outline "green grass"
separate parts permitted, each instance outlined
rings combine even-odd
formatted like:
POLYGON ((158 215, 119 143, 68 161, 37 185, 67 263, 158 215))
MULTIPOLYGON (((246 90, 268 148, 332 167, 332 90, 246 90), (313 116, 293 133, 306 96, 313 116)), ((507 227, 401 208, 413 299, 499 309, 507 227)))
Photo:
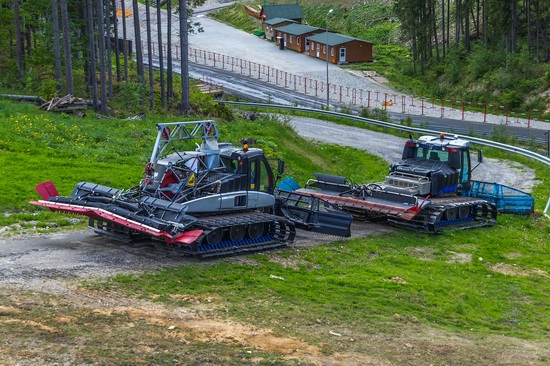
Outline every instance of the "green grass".
MULTIPOLYGON (((316 339, 317 319, 363 331, 387 332, 395 321, 395 313, 406 321, 456 331, 498 334, 533 339, 543 339, 550 329, 550 321, 545 312, 549 305, 550 285, 548 281, 550 228, 545 217, 500 216, 495 227, 431 236, 402 231, 375 237, 335 242, 327 245, 252 255, 244 262, 227 259, 207 264, 188 265, 151 274, 119 276, 90 286, 108 287, 135 295, 172 302, 180 295, 208 296, 223 293, 220 315, 258 324, 269 320, 280 331, 287 324, 301 324, 295 331, 299 336, 316 339)), ((52 223, 59 227, 71 225, 67 218, 27 204, 28 200, 35 199, 34 185, 46 179, 54 180, 62 194, 67 195, 78 181, 86 180, 119 188, 126 188, 138 183, 156 133, 154 125, 161 120, 124 121, 89 118, 79 119, 65 115, 48 114, 25 104, 0 101, 0 118, 2 129, 0 152, 2 170, 0 211, 12 214, 0 217, 0 225, 16 223, 44 228, 52 223)), ((221 140, 236 143, 245 136, 255 138, 268 156, 286 159, 287 173, 303 183, 314 171, 345 175, 359 182, 380 180, 387 171, 387 163, 358 150, 308 142, 297 136, 284 121, 263 118, 255 121, 219 121, 221 140)), ((544 199, 550 179, 548 169, 535 165, 538 178, 543 180, 534 193, 544 199)))
MULTIPOLYGON (((61 226, 58 220, 61 216, 27 204, 30 200, 39 198, 33 187, 46 180, 54 181, 61 195, 68 195, 79 181, 88 181, 120 189, 134 187, 141 179, 145 163, 150 156, 156 135, 155 123, 161 122, 185 120, 179 117, 149 117, 139 121, 99 119, 93 117, 79 118, 64 114, 45 113, 30 105, 0 100, 0 171, 3 177, 0 181, 0 212, 10 211, 9 215, 0 215, 0 225, 6 225, 17 222, 41 221, 44 226, 61 226)), ((290 127, 277 121, 263 118, 253 122, 238 120, 230 122, 219 121, 221 140, 236 144, 244 137, 255 138, 268 157, 282 158, 286 161, 287 173, 303 183, 313 172, 321 171, 353 177, 359 180, 381 179, 388 167, 382 159, 374 158, 363 151, 310 143, 294 134, 290 127)), ((194 145, 190 142, 189 149, 194 149, 194 145)))
POLYGON ((271 254, 251 255, 245 263, 228 259, 206 265, 188 265, 151 274, 117 276, 92 286, 121 290, 129 294, 172 303, 189 294, 201 298, 212 296, 219 299, 220 315, 256 324, 265 322, 282 331, 285 325, 298 324, 298 335, 320 341, 316 335, 317 319, 354 332, 390 333, 397 313, 404 321, 458 332, 502 335, 533 339, 544 339, 550 330, 550 320, 546 313, 550 303, 550 285, 547 275, 537 270, 550 267, 549 231, 536 229, 537 224, 532 218, 507 216, 498 227, 433 236, 400 231, 387 235, 337 242, 304 250, 292 249, 271 254), (491 268, 512 268, 516 272, 502 275, 491 268))

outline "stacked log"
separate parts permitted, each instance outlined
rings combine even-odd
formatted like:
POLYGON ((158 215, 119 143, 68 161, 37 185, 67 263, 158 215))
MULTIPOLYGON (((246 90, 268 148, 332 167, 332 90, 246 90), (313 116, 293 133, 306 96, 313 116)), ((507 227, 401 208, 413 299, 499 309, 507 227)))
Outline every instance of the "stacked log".
POLYGON ((87 109, 87 101, 83 99, 75 97, 70 94, 60 98, 55 96, 51 101, 43 103, 40 108, 47 111, 56 112, 73 112, 87 109))

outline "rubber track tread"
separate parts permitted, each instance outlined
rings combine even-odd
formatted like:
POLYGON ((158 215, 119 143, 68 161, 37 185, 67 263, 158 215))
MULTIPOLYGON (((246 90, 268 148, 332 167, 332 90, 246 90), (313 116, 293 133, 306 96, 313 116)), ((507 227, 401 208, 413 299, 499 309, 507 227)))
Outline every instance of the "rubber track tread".
POLYGON ((407 229, 421 231, 431 233, 442 233, 443 229, 453 231, 494 225, 497 215, 497 209, 495 205, 490 202, 479 199, 467 197, 450 197, 448 198, 440 198, 432 199, 429 206, 422 211, 415 219, 408 221, 402 219, 398 217, 389 216, 387 220, 396 226, 407 229), (451 220, 441 220, 445 211, 450 209, 468 206, 472 207, 470 216, 466 218, 459 218, 451 220))
POLYGON ((293 223, 283 217, 265 213, 253 212, 255 213, 242 213, 205 217, 201 218, 195 223, 195 227, 205 230, 205 234, 198 239, 197 242, 188 247, 182 248, 189 254, 205 257, 224 256, 243 252, 269 249, 286 246, 294 241, 295 233, 295 228, 293 223), (210 245, 204 242, 204 239, 209 232, 220 228, 227 229, 233 226, 255 224, 258 223, 265 223, 270 226, 268 234, 256 239, 252 239, 246 238, 237 242, 233 242, 226 240, 218 244, 210 245))

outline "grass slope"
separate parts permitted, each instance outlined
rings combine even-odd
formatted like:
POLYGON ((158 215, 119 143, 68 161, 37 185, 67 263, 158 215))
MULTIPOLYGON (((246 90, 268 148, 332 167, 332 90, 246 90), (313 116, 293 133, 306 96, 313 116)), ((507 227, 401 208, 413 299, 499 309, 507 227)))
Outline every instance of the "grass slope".
MULTIPOLYGON (((405 328, 450 332, 460 337, 475 337, 485 348, 484 337, 503 336, 507 339, 522 339, 545 343, 550 333, 550 319, 547 312, 550 305, 550 228, 545 218, 502 215, 494 228, 452 232, 437 236, 418 234, 399 230, 385 235, 338 241, 328 244, 193 264, 146 274, 123 275, 87 284, 90 288, 180 305, 190 305, 186 299, 211 298, 215 315, 259 326, 269 325, 278 333, 291 335, 315 344, 322 343, 327 329, 343 329, 349 334, 390 336, 397 335, 405 328)), ((29 105, 0 101, 0 155, 2 170, 0 210, 4 212, 0 224, 39 222, 42 226, 69 225, 67 218, 26 204, 36 197, 32 187, 47 178, 57 183, 61 194, 68 194, 77 181, 88 180, 122 189, 138 183, 156 133, 154 124, 160 120, 126 121, 103 120, 92 118, 76 119, 66 115, 46 114, 29 105)), ((315 171, 352 176, 358 181, 380 180, 388 168, 386 163, 359 150, 311 143, 298 137, 286 123, 265 118, 254 121, 218 122, 223 141, 236 142, 245 137, 255 138, 268 156, 284 158, 290 175, 303 182, 315 171)), ((430 361, 462 364, 476 361, 468 355, 431 355, 430 361)), ((371 352, 364 343, 356 343, 356 352, 371 352)), ((122 330, 117 333, 132 343, 132 336, 122 330)), ((335 352, 339 346, 332 342, 326 352, 335 352)), ((196 344, 189 351, 200 353, 200 345, 196 344)), ((126 353, 128 361, 137 355, 126 353)))

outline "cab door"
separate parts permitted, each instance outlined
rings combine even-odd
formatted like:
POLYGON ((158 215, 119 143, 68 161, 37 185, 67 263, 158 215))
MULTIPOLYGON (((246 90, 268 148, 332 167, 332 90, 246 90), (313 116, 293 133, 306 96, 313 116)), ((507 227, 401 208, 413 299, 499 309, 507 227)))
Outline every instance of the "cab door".
POLYGON ((249 184, 249 190, 259 191, 267 193, 272 194, 274 189, 274 184, 272 171, 270 166, 264 156, 257 156, 249 160, 249 174, 248 178, 249 184))

